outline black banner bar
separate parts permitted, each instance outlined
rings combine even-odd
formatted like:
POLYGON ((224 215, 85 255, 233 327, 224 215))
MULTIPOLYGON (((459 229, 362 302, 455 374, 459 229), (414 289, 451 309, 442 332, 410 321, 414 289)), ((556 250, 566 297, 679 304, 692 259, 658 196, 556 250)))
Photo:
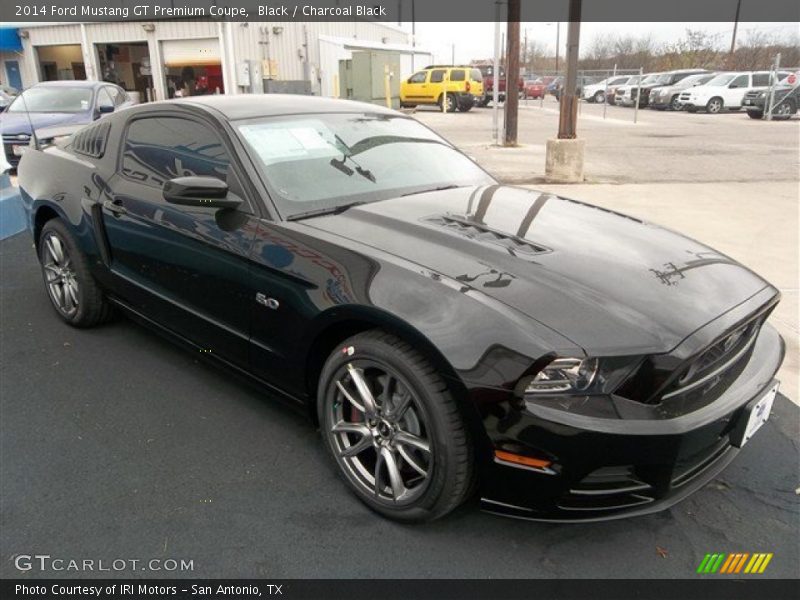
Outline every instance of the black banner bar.
MULTIPOLYGON (((413 15, 416 22, 487 22, 495 20, 499 3, 500 19, 505 20, 507 3, 503 0, 454 0, 151 0, 109 0, 105 2, 90 0, 3 0, 0 4, 0 20, 10 22, 95 22, 129 20, 153 20, 199 18, 232 21, 335 21, 372 20, 387 23, 409 22, 413 15)), ((582 22, 732 22, 736 17, 738 0, 670 0, 659 2, 652 0, 584 0, 582 8, 582 22)), ((800 4, 794 0, 741 0, 739 22, 800 22, 800 4)), ((568 0, 522 0, 521 21, 529 22, 568 21, 568 0)))
POLYGON ((0 596, 5 600, 33 599, 84 600, 91 598, 102 600, 130 600, 134 598, 185 600, 191 598, 247 600, 251 598, 278 598, 290 600, 357 600, 361 598, 372 600, 459 600, 482 599, 524 600, 537 599, 647 600, 676 599, 730 600, 760 598, 775 600, 793 600, 800 597, 800 581, 763 579, 751 576, 743 579, 728 579, 723 576, 706 576, 684 580, 649 580, 645 579, 617 580, 578 579, 572 580, 422 580, 279 580, 87 580, 75 579, 53 580, 3 580, 0 584, 0 596))

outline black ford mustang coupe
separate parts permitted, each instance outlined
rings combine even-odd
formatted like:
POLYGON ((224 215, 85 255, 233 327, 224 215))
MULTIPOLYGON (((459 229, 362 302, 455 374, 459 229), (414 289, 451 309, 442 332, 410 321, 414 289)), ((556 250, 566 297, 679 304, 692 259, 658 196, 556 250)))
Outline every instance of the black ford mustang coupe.
POLYGON ((503 186, 438 135, 407 116, 373 105, 309 97, 271 95, 191 98, 139 106, 114 114, 43 150, 35 143, 20 162, 19 180, 47 291, 58 316, 75 327, 96 326, 119 310, 262 384, 267 392, 303 406, 318 423, 337 469, 356 496, 380 514, 407 522, 444 516, 477 489, 487 510, 530 519, 589 520, 624 517, 664 509, 702 486, 725 467, 768 416, 778 384, 774 377, 783 357, 783 342, 766 320, 780 298, 776 288, 732 259, 679 234, 605 209, 543 193, 503 186))

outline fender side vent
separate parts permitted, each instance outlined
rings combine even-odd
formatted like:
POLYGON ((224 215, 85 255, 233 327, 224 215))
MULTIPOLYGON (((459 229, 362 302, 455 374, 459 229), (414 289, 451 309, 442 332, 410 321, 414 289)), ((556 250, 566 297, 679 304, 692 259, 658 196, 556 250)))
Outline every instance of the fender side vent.
POLYGON ((453 232, 473 240, 498 245, 514 255, 534 255, 549 252, 550 249, 523 238, 493 229, 483 224, 464 217, 447 214, 426 218, 426 222, 438 225, 453 232))

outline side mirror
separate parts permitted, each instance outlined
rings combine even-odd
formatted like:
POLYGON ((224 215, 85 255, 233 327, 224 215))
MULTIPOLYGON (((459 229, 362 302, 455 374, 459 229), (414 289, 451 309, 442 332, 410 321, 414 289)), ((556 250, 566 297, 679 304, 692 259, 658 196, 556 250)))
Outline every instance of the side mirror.
POLYGON ((238 207, 241 202, 240 198, 228 197, 228 185, 220 179, 204 176, 189 176, 175 178, 165 182, 163 186, 163 197, 169 203, 180 205, 199 207, 225 208, 234 209, 238 207))

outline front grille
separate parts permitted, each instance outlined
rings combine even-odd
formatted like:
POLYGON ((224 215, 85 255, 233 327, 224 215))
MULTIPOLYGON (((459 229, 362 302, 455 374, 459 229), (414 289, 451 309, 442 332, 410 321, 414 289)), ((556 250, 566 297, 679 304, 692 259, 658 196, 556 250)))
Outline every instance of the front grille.
POLYGON ((613 510, 628 508, 651 503, 655 500, 655 487, 641 479, 635 472, 633 466, 626 466, 603 467, 591 472, 559 499, 558 506, 561 510, 576 511, 613 510))
POLYGON ((30 135, 22 133, 3 133, 2 138, 4 143, 21 145, 28 144, 30 140, 30 135))
POLYGON ((763 319, 759 318, 741 326, 697 355, 680 373, 674 381, 663 393, 662 400, 687 393, 715 380, 719 380, 727 371, 735 367, 745 356, 755 340, 763 319))
POLYGON ((732 447, 727 436, 724 436, 715 444, 691 455, 679 459, 674 465, 671 483, 671 487, 679 487, 688 483, 700 475, 730 451, 732 447))

